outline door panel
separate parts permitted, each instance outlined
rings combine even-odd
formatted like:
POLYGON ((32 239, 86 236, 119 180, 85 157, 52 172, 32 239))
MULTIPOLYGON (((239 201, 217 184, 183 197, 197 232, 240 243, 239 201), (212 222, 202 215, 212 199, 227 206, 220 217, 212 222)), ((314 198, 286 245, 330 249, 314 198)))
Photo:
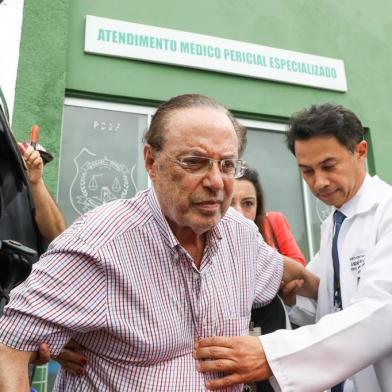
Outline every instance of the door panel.
POLYGON ((273 210, 282 212, 287 218, 295 238, 307 260, 309 259, 308 235, 307 235, 301 178, 295 158, 287 148, 284 141, 284 133, 280 131, 274 131, 266 129, 248 128, 248 141, 244 158, 250 166, 258 171, 260 180, 264 191, 267 211, 273 210))

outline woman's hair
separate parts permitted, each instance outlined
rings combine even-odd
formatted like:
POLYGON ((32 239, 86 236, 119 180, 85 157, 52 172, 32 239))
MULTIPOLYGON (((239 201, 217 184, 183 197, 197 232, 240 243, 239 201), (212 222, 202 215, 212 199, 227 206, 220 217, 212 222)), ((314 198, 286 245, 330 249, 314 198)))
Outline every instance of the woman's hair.
POLYGON ((264 225, 262 223, 264 217, 266 213, 265 208, 265 203, 264 194, 259 178, 258 172, 255 170, 247 167, 243 176, 238 179, 240 181, 248 181, 252 183, 255 189, 256 193, 256 202, 257 204, 256 209, 256 213, 255 222, 259 228, 260 231, 265 239, 264 225))

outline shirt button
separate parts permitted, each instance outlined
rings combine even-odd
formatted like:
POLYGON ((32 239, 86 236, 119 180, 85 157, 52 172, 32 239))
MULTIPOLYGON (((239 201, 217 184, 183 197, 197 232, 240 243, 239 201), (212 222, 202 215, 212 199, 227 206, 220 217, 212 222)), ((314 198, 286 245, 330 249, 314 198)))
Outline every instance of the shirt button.
POLYGON ((193 278, 195 281, 199 280, 200 276, 200 274, 196 272, 191 273, 193 274, 193 278))

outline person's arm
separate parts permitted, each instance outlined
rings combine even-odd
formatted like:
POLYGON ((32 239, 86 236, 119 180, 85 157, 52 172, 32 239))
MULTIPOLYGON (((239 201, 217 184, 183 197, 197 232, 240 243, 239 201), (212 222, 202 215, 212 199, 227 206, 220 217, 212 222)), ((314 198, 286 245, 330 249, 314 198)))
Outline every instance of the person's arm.
POLYGON ((280 330, 258 337, 245 336, 241 337, 210 337, 199 340, 195 345, 194 358, 198 360, 196 369, 201 372, 223 372, 225 376, 207 382, 207 388, 213 390, 224 388, 232 385, 266 379, 274 375, 282 389, 309 392, 328 389, 368 366, 391 356, 391 344, 389 338, 392 325, 392 302, 366 300, 366 305, 359 302, 339 312, 325 316, 317 324, 292 330, 280 330))
MULTIPOLYGON (((223 372, 228 374, 222 378, 208 381, 207 387, 213 390, 222 388, 240 383, 262 380, 272 376, 272 372, 266 359, 262 345, 258 337, 243 336, 245 337, 213 337, 202 339, 196 342, 194 356, 196 359, 200 359, 197 365, 197 369, 201 372, 223 372)), ((298 262, 284 257, 284 264, 283 281, 287 282, 296 281, 302 281, 299 284, 299 292, 310 297, 317 297, 319 279, 315 275, 308 271, 298 262)))
POLYGON ((266 379, 272 376, 272 373, 264 353, 263 348, 258 337, 248 336, 240 337, 211 337, 199 340, 195 344, 194 358, 198 360, 196 366, 198 372, 222 372, 227 373, 224 377, 212 380, 206 381, 206 387, 211 390, 226 388, 233 385, 244 383, 253 382, 266 379))
MULTIPOLYGON (((298 295, 301 284, 302 283, 297 280, 282 284, 279 294, 286 305, 291 306, 288 310, 288 315, 291 322, 299 326, 301 326, 315 323, 316 319, 317 305, 317 300, 314 298, 298 295)), ((319 277, 322 276, 322 270, 318 252, 311 261, 307 264, 306 269, 312 274, 319 277)))
MULTIPOLYGON (((270 366, 282 390, 289 385, 297 390, 306 391, 323 390, 349 377, 360 370, 370 365, 375 369, 381 389, 386 391, 392 384, 392 377, 377 372, 379 366, 392 361, 392 342, 389 337, 392 326, 392 287, 391 260, 390 256, 392 251, 392 206, 380 213, 381 219, 365 231, 365 237, 377 229, 377 242, 368 254, 366 264, 361 273, 359 284, 354 295, 342 311, 324 316, 316 324, 303 327, 290 332, 282 331, 260 337, 270 366), (324 372, 322 364, 326 365, 326 359, 332 371, 324 372), (340 364, 332 368, 332 364, 340 364), (311 380, 307 375, 312 374, 311 380)), ((367 225, 358 224, 359 231, 367 225)), ((361 249, 361 244, 357 244, 357 249, 361 249)), ((322 275, 322 281, 327 278, 322 275)))
MULTIPOLYGON (((267 379, 273 375, 260 341, 258 337, 243 336, 245 337, 212 337, 199 340, 195 345, 194 358, 200 360, 197 364, 198 371, 203 372, 222 372, 227 373, 224 377, 208 381, 206 385, 208 389, 214 390, 223 388, 240 383, 252 382, 267 379)), ((284 263, 283 282, 296 282, 298 287, 296 289, 297 292, 312 298, 317 298, 319 278, 306 269, 299 263, 284 256, 284 263)))
POLYGON ((0 338, 2 343, 24 351, 39 351, 39 357, 32 360, 46 362, 51 355, 58 356, 72 337, 71 331, 77 332, 82 331, 86 333, 100 329, 106 326, 107 317, 106 312, 107 307, 105 287, 106 277, 105 271, 97 257, 95 251, 76 235, 82 230, 83 221, 73 225, 68 232, 63 233, 35 267, 27 280, 13 290, 11 298, 4 314, 0 319, 0 338), (43 347, 39 345, 43 342, 48 343, 43 347))
POLYGON ((36 357, 32 362, 35 365, 41 365, 47 363, 51 359, 56 361, 68 372, 74 375, 81 376, 85 375, 85 368, 88 363, 87 357, 79 352, 84 348, 74 340, 71 339, 63 348, 60 353, 56 356, 52 356, 50 352, 49 346, 45 343, 43 343, 39 346, 39 350, 36 357))
POLYGON ((35 219, 39 230, 41 234, 46 240, 51 241, 64 231, 65 227, 65 222, 63 216, 45 185, 43 178, 43 162, 39 152, 35 150, 30 146, 25 147, 22 143, 18 143, 19 149, 26 164, 29 186, 35 205, 35 219))
POLYGON ((28 363, 33 354, 32 352, 24 351, 20 351, 0 343, 0 392, 29 392, 28 373, 28 363))
POLYGON ((301 280, 304 280, 300 283, 298 282, 296 286, 296 294, 315 299, 317 299, 318 294, 319 278, 296 261, 293 260, 287 257, 284 257, 284 269, 282 281, 282 287, 286 286, 290 282, 301 280))

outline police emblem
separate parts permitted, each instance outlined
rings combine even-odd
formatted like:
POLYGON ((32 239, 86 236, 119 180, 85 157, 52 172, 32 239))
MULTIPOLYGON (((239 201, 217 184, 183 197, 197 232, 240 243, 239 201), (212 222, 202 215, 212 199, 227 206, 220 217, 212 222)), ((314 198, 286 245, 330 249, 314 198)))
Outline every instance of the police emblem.
MULTIPOLYGON (((113 200, 121 198, 127 198, 130 185, 130 172, 125 165, 109 159, 105 156, 97 159, 97 155, 93 153, 84 147, 77 156, 73 160, 76 167, 76 173, 70 187, 69 194, 71 204, 73 208, 77 213, 82 214, 93 208, 113 200)), ((136 166, 133 166, 132 173, 136 166)))

